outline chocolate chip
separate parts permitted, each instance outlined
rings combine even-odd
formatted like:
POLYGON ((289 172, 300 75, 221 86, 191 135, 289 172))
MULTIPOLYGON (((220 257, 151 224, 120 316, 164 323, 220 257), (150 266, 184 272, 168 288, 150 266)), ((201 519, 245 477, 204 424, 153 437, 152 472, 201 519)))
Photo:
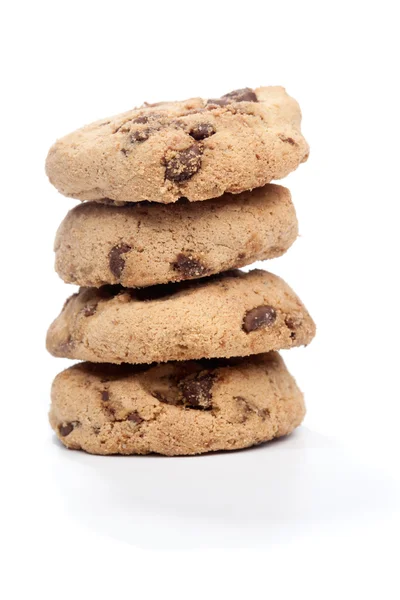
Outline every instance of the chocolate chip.
POLYGON ((182 253, 177 255, 176 260, 172 265, 173 269, 179 272, 185 279, 200 277, 205 276, 208 270, 201 262, 190 255, 186 255, 182 253))
POLYGON ((267 408, 263 408, 265 409, 259 409, 258 413, 260 417, 264 420, 267 418, 270 418, 270 410, 267 408))
POLYGON ((291 330, 290 337, 292 340, 296 339, 296 329, 301 326, 303 320, 299 317, 293 316, 287 316, 285 319, 285 325, 291 330))
POLYGON ((270 416, 270 411, 266 408, 260 408, 254 403, 248 400, 241 396, 233 397, 237 402, 243 413, 242 418, 242 422, 246 421, 251 413, 255 414, 263 420, 270 416))
POLYGON ((71 422, 67 423, 65 423, 60 425, 59 428, 59 432, 61 436, 65 437, 69 435, 73 430, 74 428, 74 424, 71 422))
POLYGON ((245 314, 243 322, 243 330, 247 333, 257 330, 263 327, 268 327, 272 325, 275 321, 277 316, 275 309, 271 306, 266 306, 262 305, 250 310, 245 314))
POLYGON ((110 250, 109 255, 109 264, 110 270, 115 277, 119 278, 121 275, 125 265, 125 259, 122 255, 130 251, 132 247, 125 243, 121 243, 110 250))
POLYGON ((184 402, 192 408, 209 409, 212 407, 211 400, 212 396, 211 391, 215 376, 211 373, 204 373, 206 374, 201 374, 194 377, 190 377, 180 381, 178 385, 184 399, 184 402))
POLYGON ((103 392, 102 390, 101 397, 102 401, 109 401, 110 398, 109 391, 105 390, 103 392))
POLYGON ((283 135, 279 135, 279 137, 282 142, 289 143, 291 145, 296 145, 296 143, 294 139, 290 137, 286 137, 283 135))
POLYGON ((147 117, 149 116, 142 115, 144 116, 139 116, 136 118, 132 120, 132 124, 144 124, 148 123, 149 118, 147 117))
POLYGON ((124 133, 130 131, 131 121, 127 120, 114 128, 113 133, 114 134, 121 132, 124 133))
POLYGON ((235 90, 221 97, 226 98, 236 102, 241 102, 245 101, 250 102, 258 102, 257 96, 253 90, 249 88, 245 88, 241 89, 235 90))
POLYGON ((207 101, 207 105, 224 106, 229 104, 230 103, 228 99, 221 97, 223 98, 213 99, 208 99, 207 101))
POLYGON ((245 423, 248 419, 250 414, 254 412, 254 411, 249 405, 247 401, 244 397, 240 396, 236 396, 238 397, 234 397, 234 399, 237 403, 241 414, 238 420, 241 423, 245 423))
POLYGON ((216 131, 213 125, 208 123, 200 123, 191 128, 189 133, 195 140, 199 141, 209 137, 213 135, 216 131))
POLYGON ((285 320, 285 324, 288 328, 292 330, 296 329, 296 325, 295 320, 291 317, 286 317, 285 320))
POLYGON ((224 106, 232 103, 233 102, 258 102, 257 96, 253 90, 249 88, 244 88, 236 90, 224 95, 218 99, 213 99, 207 100, 207 104, 214 104, 220 106, 224 106))
POLYGON ((193 145, 186 149, 181 151, 176 151, 170 154, 170 158, 164 158, 165 170, 165 177, 171 181, 180 182, 190 179, 201 167, 201 159, 202 151, 197 145, 193 145))
POLYGON ((150 136, 152 131, 150 128, 144 128, 146 129, 138 130, 134 131, 130 133, 130 139, 131 143, 139 142, 143 142, 147 140, 150 136))
POLYGON ((131 421, 137 424, 138 424, 144 421, 144 420, 139 414, 137 411, 132 411, 134 412, 129 413, 126 418, 129 421, 131 421))
POLYGON ((83 312, 84 316, 87 317, 91 316, 95 314, 97 308, 97 304, 94 304, 84 307, 83 312))

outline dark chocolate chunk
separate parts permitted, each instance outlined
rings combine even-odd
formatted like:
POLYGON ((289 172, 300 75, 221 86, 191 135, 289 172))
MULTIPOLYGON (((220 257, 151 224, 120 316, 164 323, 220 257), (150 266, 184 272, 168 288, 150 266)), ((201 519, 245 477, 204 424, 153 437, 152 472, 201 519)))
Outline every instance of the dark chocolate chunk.
POLYGON ((208 123, 199 123, 192 127, 189 133, 195 140, 199 141, 209 137, 213 135, 216 131, 213 125, 208 123))
POLYGON ((135 423, 138 424, 144 421, 145 420, 141 417, 137 411, 133 411, 127 415, 126 419, 135 423))
POLYGON ((249 405, 248 401, 243 397, 241 396, 236 396, 238 397, 234 397, 238 405, 241 414, 239 422, 242 423, 246 422, 251 414, 252 413, 254 412, 253 408, 249 405))
POLYGON ((143 116, 138 116, 138 117, 132 120, 132 124, 144 124, 148 123, 149 117, 145 115, 141 115, 143 116))
POLYGON ((177 255, 175 262, 172 265, 173 269, 178 272, 186 279, 192 278, 201 277, 207 274, 208 270, 198 259, 196 259, 191 255, 186 255, 182 253, 177 255))
POLYGON ((258 102, 257 96, 253 90, 249 88, 244 88, 236 90, 224 95, 218 99, 213 99, 207 100, 207 104, 214 104, 220 106, 224 106, 230 104, 234 102, 258 102))
POLYGON ((185 404, 192 408, 209 409, 212 407, 211 398, 212 400, 212 395, 211 391, 215 376, 211 373, 206 373, 208 372, 181 380, 178 385, 184 400, 185 404))
POLYGON ((132 247, 125 243, 121 243, 111 249, 109 253, 109 264, 110 270, 115 277, 119 278, 121 275, 125 265, 125 259, 122 255, 130 251, 132 247))
POLYGON ((266 408, 259 408, 257 405, 241 396, 238 396, 234 398, 237 402, 243 412, 243 422, 247 420, 251 413, 255 414, 263 420, 270 416, 270 411, 266 408))
POLYGON ((224 95, 223 98, 227 98, 232 100, 236 102, 241 102, 245 101, 250 102, 258 102, 257 96, 253 90, 249 88, 244 88, 242 89, 235 90, 229 93, 224 95))
POLYGON ((171 158, 164 158, 165 170, 165 175, 166 179, 177 182, 181 182, 190 179, 194 174, 198 172, 201 167, 201 159, 202 151, 199 146, 193 145, 188 148, 171 154, 171 158))
POLYGON ((212 105, 219 106, 224 106, 229 104, 230 103, 227 99, 223 98, 219 98, 217 99, 208 99, 207 101, 207 105, 210 106, 214 106, 212 105))
POLYGON ((66 423, 59 425, 59 432, 61 436, 65 437, 69 435, 73 430, 74 428, 74 424, 71 422, 67 423, 66 423))
POLYGON ((285 323, 288 328, 292 330, 296 329, 296 325, 294 319, 291 317, 286 317, 285 319, 285 323))
POLYGON ((285 320, 285 324, 289 329, 293 331, 300 327, 302 323, 302 319, 299 317, 286 316, 285 320))
POLYGON ((262 305, 248 311, 245 315, 243 321, 243 328, 246 333, 252 332, 264 327, 268 327, 272 325, 275 321, 277 316, 275 309, 271 306, 266 306, 262 305))
POLYGON ((152 131, 150 128, 145 128, 140 130, 136 130, 130 133, 130 140, 132 143, 139 142, 143 142, 147 140, 149 138, 152 131))
POLYGON ((102 401, 108 401, 110 398, 109 391, 107 390, 103 390, 101 394, 101 397, 102 401))
POLYGON ((267 408, 263 408, 265 409, 259 409, 258 413, 260 417, 264 420, 267 418, 270 418, 270 410, 267 408))
POLYGON ((291 145, 296 145, 296 143, 294 139, 290 137, 287 137, 281 134, 280 133, 279 137, 282 142, 289 143, 291 145))

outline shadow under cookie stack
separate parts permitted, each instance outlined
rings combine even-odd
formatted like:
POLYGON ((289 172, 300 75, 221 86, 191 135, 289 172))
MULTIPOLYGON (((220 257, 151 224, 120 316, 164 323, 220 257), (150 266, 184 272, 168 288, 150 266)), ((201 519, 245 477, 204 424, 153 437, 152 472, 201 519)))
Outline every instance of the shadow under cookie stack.
POLYGON ((249 447, 289 433, 302 422, 305 412, 303 397, 277 351, 308 344, 315 335, 315 325, 303 304, 283 279, 263 270, 240 271, 240 267, 284 254, 297 237, 297 219, 288 189, 268 182, 284 177, 308 158, 308 146, 300 131, 301 114, 297 103, 280 87, 237 90, 218 99, 149 104, 83 128, 57 141, 48 154, 46 168, 50 180, 62 194, 85 201, 70 211, 59 228, 55 241, 56 270, 65 282, 80 285, 79 292, 70 297, 47 333, 47 349, 55 356, 83 360, 59 374, 53 382, 50 423, 63 445, 96 454, 141 454, 188 455, 249 447))

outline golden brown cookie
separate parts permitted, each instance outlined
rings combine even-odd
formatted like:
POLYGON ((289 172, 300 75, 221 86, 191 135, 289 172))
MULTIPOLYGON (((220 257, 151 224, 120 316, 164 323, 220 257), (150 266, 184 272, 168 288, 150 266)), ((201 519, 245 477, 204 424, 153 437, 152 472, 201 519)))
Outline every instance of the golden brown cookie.
POLYGON ((217 361, 182 362, 140 368, 129 365, 111 365, 82 363, 65 370, 56 377, 53 384, 50 423, 62 443, 72 449, 82 449, 93 454, 147 454, 152 452, 171 456, 198 454, 211 451, 245 448, 289 433, 302 422, 305 410, 302 394, 278 353, 270 353, 251 357, 217 361))
POLYGON ((309 148, 300 131, 301 114, 297 102, 281 87, 261 87, 254 90, 248 88, 234 91, 220 98, 206 100, 195 98, 180 102, 165 102, 149 105, 88 125, 58 140, 49 151, 46 168, 50 181, 65 195, 85 200, 108 199, 133 202, 148 200, 164 203, 174 202, 182 196, 192 201, 216 198, 226 192, 236 193, 263 186, 273 180, 283 178, 308 158, 309 148))
POLYGON ((104 284, 121 284, 126 287, 140 287, 202 277, 245 265, 257 261, 282 255, 295 240, 298 232, 296 215, 288 189, 270 184, 264 187, 234 196, 227 194, 218 199, 194 203, 176 203, 168 206, 154 203, 128 203, 119 207, 93 202, 81 204, 70 211, 59 228, 55 242, 56 270, 66 282, 86 286, 98 287, 104 284))
POLYGON ((55 356, 109 363, 145 363, 220 357, 243 356, 308 344, 315 335, 315 325, 303 304, 287 284, 277 276, 262 270, 254 270, 248 273, 236 270, 202 279, 139 289, 105 286, 101 288, 83 288, 67 301, 61 313, 50 327, 47 337, 47 348, 55 356))

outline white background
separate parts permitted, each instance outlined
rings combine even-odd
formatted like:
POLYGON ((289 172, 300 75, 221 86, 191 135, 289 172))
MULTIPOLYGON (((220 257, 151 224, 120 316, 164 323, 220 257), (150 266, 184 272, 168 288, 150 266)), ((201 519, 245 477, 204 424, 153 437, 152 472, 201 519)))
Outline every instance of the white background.
POLYGON ((280 598, 398 598, 399 506, 398 430, 400 417, 398 375, 400 331, 399 286, 399 43, 397 3, 388 1, 217 2, 171 1, 157 2, 70 2, 4 2, 1 11, 1 236, 1 366, 2 518, 4 598, 245 598, 273 596, 280 598), (283 84, 303 109, 303 131, 311 146, 310 160, 283 182, 291 189, 300 222, 301 236, 287 255, 264 266, 287 279, 303 299, 318 324, 318 336, 309 347, 283 354, 306 396, 308 412, 304 427, 287 440, 249 451, 196 458, 165 459, 156 457, 100 458, 63 450, 55 441, 47 422, 50 381, 68 362, 48 357, 43 346, 46 329, 72 290, 54 274, 52 246, 56 228, 75 201, 60 196, 45 179, 44 159, 53 140, 88 122, 149 102, 195 96, 216 97, 238 87, 283 84))

